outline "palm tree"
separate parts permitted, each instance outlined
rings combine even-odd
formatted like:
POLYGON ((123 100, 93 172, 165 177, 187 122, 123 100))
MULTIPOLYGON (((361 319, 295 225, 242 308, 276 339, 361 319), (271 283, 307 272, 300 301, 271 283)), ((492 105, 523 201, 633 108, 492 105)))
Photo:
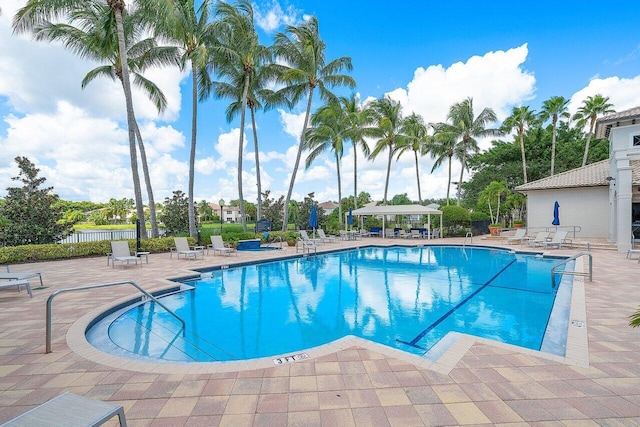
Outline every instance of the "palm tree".
POLYGON ((534 111, 530 110, 528 106, 524 106, 520 107, 514 107, 510 116, 504 120, 502 128, 505 132, 509 132, 516 127, 518 137, 520 144, 522 162, 524 183, 528 182, 527 178, 526 159, 524 143, 524 131, 537 122, 537 119, 534 111))
POLYGON ((352 70, 351 58, 343 57, 327 62, 325 56, 326 44, 320 39, 317 19, 312 17, 299 26, 288 26, 285 33, 278 33, 275 37, 274 51, 276 55, 282 62, 277 68, 278 74, 278 82, 286 86, 276 92, 289 99, 292 104, 297 104, 304 95, 308 96, 305 116, 296 158, 284 206, 283 232, 287 229, 289 204, 294 186, 303 148, 315 89, 319 89, 321 99, 326 101, 336 97, 328 88, 339 86, 355 87, 355 82, 352 77, 338 73, 343 69, 352 70))
POLYGON ((587 138, 582 164, 583 168, 586 164, 591 140, 596 120, 599 115, 602 115, 614 113, 613 104, 609 104, 609 97, 605 97, 600 94, 597 94, 593 96, 589 96, 583 101, 583 105, 579 107, 573 119, 577 121, 577 125, 579 128, 583 128, 589 120, 589 132, 587 138))
MULTIPOLYGON (((124 90, 127 115, 127 124, 129 141, 130 157, 137 214, 138 218, 144 218, 144 210, 140 185, 137 160, 135 131, 136 127, 129 74, 123 17, 125 10, 125 0, 107 0, 106 2, 113 14, 115 22, 122 76, 121 77, 124 90)), ((73 19, 74 12, 92 7, 100 3, 95 0, 78 1, 74 0, 28 0, 25 6, 18 11, 13 20, 13 28, 15 32, 21 33, 29 31, 56 18, 65 20, 73 19)))
POLYGON ((569 100, 567 100, 561 96, 554 96, 544 102, 539 118, 543 122, 551 118, 552 122, 552 144, 551 163, 550 176, 554 175, 555 156, 556 148, 557 126, 559 118, 570 118, 570 114, 568 112, 568 106, 569 100))
POLYGON ((405 143, 398 147, 398 159, 404 153, 409 150, 413 151, 415 161, 417 184, 419 203, 422 204, 419 168, 419 155, 423 156, 429 153, 431 149, 431 137, 428 135, 426 126, 423 117, 413 113, 403 120, 402 127, 402 132, 407 136, 405 143))
POLYGON ((461 162, 461 170, 457 188, 457 204, 460 205, 461 197, 461 191, 464 171, 467 167, 467 156, 469 152, 478 152, 478 146, 476 138, 486 137, 500 135, 501 131, 497 129, 485 128, 488 124, 497 120, 497 117, 491 108, 484 108, 478 116, 474 118, 473 105, 473 98, 468 98, 463 101, 455 104, 451 106, 447 117, 448 123, 439 123, 435 126, 436 132, 441 134, 440 138, 446 139, 453 138, 457 146, 454 150, 454 156, 457 156, 461 162))
MULTIPOLYGON (((35 40, 62 41, 65 46, 84 58, 108 62, 89 71, 81 82, 83 90, 91 81, 99 77, 106 77, 120 82, 124 89, 114 17, 107 5, 98 3, 91 7, 74 12, 72 23, 44 23, 34 29, 35 40)), ((143 27, 140 23, 140 10, 134 10, 132 14, 123 14, 123 21, 125 29, 126 44, 129 48, 127 54, 130 70, 133 77, 133 84, 146 93, 160 113, 166 109, 167 103, 165 96, 156 84, 140 74, 151 66, 175 64, 175 49, 171 47, 159 47, 153 38, 140 39, 143 27)), ((159 235, 155 205, 144 144, 134 112, 135 130, 148 197, 152 238, 159 235)), ((141 236, 146 239, 146 228, 142 227, 141 236)))
POLYGON ((455 151, 457 146, 456 140, 454 136, 448 133, 440 133, 436 131, 433 136, 433 149, 430 151, 435 160, 431 173, 441 166, 444 161, 447 160, 448 166, 448 180, 446 200, 449 207, 450 189, 452 177, 452 160, 456 153, 455 151))
POLYGON ((402 132, 402 108, 400 102, 393 100, 387 96, 383 98, 375 101, 370 106, 375 125, 370 132, 371 136, 378 138, 377 142, 370 155, 370 159, 374 159, 382 152, 386 149, 388 152, 388 157, 383 204, 387 204, 388 187, 390 176, 391 163, 393 158, 399 147, 405 144, 406 136, 402 132))
POLYGON ((339 228, 342 229, 342 204, 341 181, 340 164, 344 149, 344 143, 347 138, 347 129, 344 124, 346 114, 342 109, 342 104, 335 100, 322 107, 312 116, 311 121, 312 127, 308 128, 307 133, 305 138, 304 149, 309 151, 305 165, 308 169, 315 159, 327 150, 331 150, 335 156, 338 190, 338 198, 339 228))
POLYGON ((346 135, 353 145, 354 159, 354 209, 358 209, 357 176, 357 160, 358 148, 361 148, 364 155, 368 157, 370 154, 370 149, 364 138, 367 133, 367 127, 371 120, 370 110, 358 105, 359 98, 353 94, 349 97, 341 97, 340 100, 345 116, 344 125, 346 128, 346 135))
POLYGON ((182 70, 189 65, 191 71, 192 85, 192 94, 191 139, 189 165, 188 201, 189 231, 191 237, 197 237, 194 195, 195 161, 197 138, 198 101, 204 99, 206 93, 210 93, 210 87, 211 83, 209 70, 212 66, 211 56, 215 41, 213 34, 213 25, 210 21, 209 13, 211 6, 211 0, 203 0, 197 11, 193 0, 166 0, 161 2, 162 6, 154 9, 156 16, 156 24, 153 28, 157 37, 179 47, 180 51, 179 65, 182 70))
MULTIPOLYGON (((239 205, 242 227, 246 232, 246 222, 242 181, 242 173, 244 145, 244 134, 246 111, 250 96, 250 88, 255 89, 252 83, 256 73, 256 68, 268 61, 271 55, 268 49, 259 43, 257 34, 254 24, 254 14, 250 0, 238 0, 235 6, 221 1, 215 6, 215 16, 219 19, 215 27, 216 29, 217 44, 215 48, 217 63, 217 72, 223 79, 227 79, 238 86, 242 90, 240 98, 240 130, 238 154, 238 183, 239 205)), ((256 157, 256 165, 259 180, 259 161, 256 157)), ((258 187, 258 194, 262 190, 258 187)))

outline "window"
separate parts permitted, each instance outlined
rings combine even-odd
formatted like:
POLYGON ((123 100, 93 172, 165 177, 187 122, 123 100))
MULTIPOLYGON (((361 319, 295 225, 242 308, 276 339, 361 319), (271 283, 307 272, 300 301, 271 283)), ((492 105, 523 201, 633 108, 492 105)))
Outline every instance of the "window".
POLYGON ((634 135, 633 138, 633 146, 640 146, 640 135, 634 135))

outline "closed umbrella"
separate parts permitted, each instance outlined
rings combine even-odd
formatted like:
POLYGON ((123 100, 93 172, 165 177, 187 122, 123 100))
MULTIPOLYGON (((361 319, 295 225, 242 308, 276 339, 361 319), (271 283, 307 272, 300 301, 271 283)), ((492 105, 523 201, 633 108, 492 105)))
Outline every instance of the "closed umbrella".
POLYGON ((559 212, 559 205, 558 201, 555 201, 554 208, 554 214, 553 212, 554 218, 552 222, 552 225, 555 225, 557 231, 557 227, 560 225, 559 212))
POLYGON ((348 225, 352 227, 353 225, 353 217, 352 210, 350 207, 348 214, 347 221, 348 225))
POLYGON ((317 211, 315 204, 311 208, 309 219, 309 225, 313 230, 313 238, 315 238, 315 230, 318 226, 317 211))

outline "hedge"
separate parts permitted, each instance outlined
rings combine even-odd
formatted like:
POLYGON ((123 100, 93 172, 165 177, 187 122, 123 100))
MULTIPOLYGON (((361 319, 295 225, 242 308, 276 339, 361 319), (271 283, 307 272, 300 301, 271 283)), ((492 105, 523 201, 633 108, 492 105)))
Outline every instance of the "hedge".
MULTIPOLYGON (((82 242, 76 243, 54 244, 25 245, 17 246, 0 247, 0 264, 31 262, 48 260, 65 259, 80 257, 99 256, 104 256, 111 251, 110 241, 97 241, 93 242, 82 242)), ((153 253, 170 251, 174 246, 174 239, 171 237, 147 239, 141 240, 141 250, 153 253)), ((136 246, 136 239, 128 239, 130 250, 135 250, 136 246)), ((188 237, 190 246, 195 244, 195 239, 188 237)))

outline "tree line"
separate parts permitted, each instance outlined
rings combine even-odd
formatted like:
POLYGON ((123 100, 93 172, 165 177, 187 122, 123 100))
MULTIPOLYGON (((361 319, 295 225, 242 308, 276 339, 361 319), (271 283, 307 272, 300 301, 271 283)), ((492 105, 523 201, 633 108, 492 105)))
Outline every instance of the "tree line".
MULTIPOLYGON (((189 234, 196 237, 197 211, 193 193, 197 139, 198 105, 212 97, 229 100, 225 117, 229 122, 240 116, 237 171, 238 201, 242 226, 246 230, 246 211, 242 180, 244 133, 247 110, 252 124, 258 192, 255 217, 263 218, 263 199, 269 190, 262 191, 256 112, 282 106, 290 109, 302 102, 306 102, 305 117, 287 193, 281 203, 271 203, 270 210, 276 204, 282 209, 282 230, 286 229, 290 218, 291 198, 302 155, 306 153, 305 166, 309 167, 320 154, 330 152, 335 158, 339 202, 343 199, 340 166, 346 143, 354 147, 354 177, 353 200, 357 209, 358 151, 370 160, 382 155, 387 159, 383 205, 387 202, 392 161, 407 153, 412 153, 415 161, 418 202, 422 202, 419 160, 430 155, 434 160, 433 170, 448 167, 447 205, 450 199, 452 161, 459 161, 461 165, 456 194, 457 204, 461 204, 464 192, 476 198, 482 189, 476 188, 482 165, 495 153, 479 154, 478 139, 515 133, 513 143, 494 141, 494 148, 519 145, 523 183, 536 176, 531 166, 540 160, 532 155, 537 149, 535 133, 546 132, 541 124, 551 121, 550 176, 556 171, 556 147, 560 133, 569 132, 568 99, 558 96, 546 100, 539 115, 526 106, 516 107, 500 126, 493 126, 498 118, 489 107, 475 115, 472 97, 450 106, 446 122, 430 123, 415 112, 404 117, 399 102, 385 96, 364 105, 355 95, 340 98, 334 91, 340 88, 356 89, 356 81, 346 73, 353 69, 350 56, 326 59, 326 45, 320 36, 318 21, 312 16, 299 25, 290 25, 282 32, 276 34, 271 45, 263 45, 259 40, 250 0, 239 0, 232 4, 222 1, 203 0, 197 7, 193 0, 160 1, 156 0, 115 1, 93 0, 28 0, 13 18, 14 33, 32 33, 36 41, 59 42, 79 56, 103 63, 87 73, 81 84, 83 88, 97 78, 109 78, 120 83, 124 92, 135 207, 138 219, 145 217, 138 167, 139 154, 147 193, 152 237, 158 236, 157 215, 142 136, 137 123, 131 92, 132 85, 142 89, 160 112, 166 108, 166 98, 158 86, 143 75, 151 67, 178 67, 191 73, 191 133, 187 201, 189 234), (464 173, 470 169, 476 172, 468 183, 464 183, 464 173), (318 95, 323 104, 312 114, 312 105, 318 95)), ((583 167, 588 160, 592 134, 597 116, 615 111, 605 96, 595 95, 586 99, 574 117, 575 135, 583 146, 583 167), (581 130, 587 123, 590 127, 585 140, 581 130)), ((509 187, 521 181, 503 169, 501 180, 510 180, 509 187)), ((338 222, 342 228, 342 203, 338 203, 338 222)))

